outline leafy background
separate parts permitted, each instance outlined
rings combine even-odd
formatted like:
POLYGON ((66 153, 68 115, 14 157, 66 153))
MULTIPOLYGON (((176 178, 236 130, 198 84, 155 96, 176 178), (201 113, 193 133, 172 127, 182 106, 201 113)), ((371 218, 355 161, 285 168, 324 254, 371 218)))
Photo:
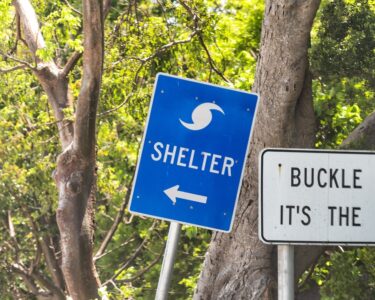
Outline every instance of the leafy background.
MULTIPOLYGON (((126 207, 155 76, 160 71, 251 91, 258 54, 264 2, 259 0, 202 0, 182 1, 170 0, 134 1, 114 0, 106 21, 105 36, 105 63, 98 119, 98 182, 95 245, 97 250, 115 219, 126 207)), ((47 238, 55 246, 58 257, 58 233, 55 220, 57 193, 51 176, 60 147, 57 134, 57 127, 47 98, 29 69, 19 69, 12 72, 2 72, 0 83, 0 222, 0 292, 3 299, 12 299, 20 290, 33 300, 25 283, 12 267, 16 261, 49 277, 44 257, 40 255, 39 239, 47 238)), ((337 148, 353 129, 357 126, 374 110, 375 30, 375 4, 373 0, 323 0, 313 28, 310 51, 314 101, 318 128, 316 148, 337 148)), ((126 208, 118 228, 105 252, 96 258, 97 267, 104 286, 101 290, 103 299, 153 299, 161 266, 161 258, 166 240, 168 223, 130 215, 126 208)), ((320 288, 323 299, 375 299, 375 252, 370 248, 341 248, 326 253, 310 272, 306 272, 300 282, 301 290, 317 284, 320 288)), ((47 47, 37 54, 45 60, 53 59, 62 66, 74 51, 82 51, 82 27, 79 1, 51 1, 33 0, 47 47)), ((171 289, 171 299, 190 299, 194 289, 211 235, 210 231, 189 226, 183 226, 171 289)), ((17 38, 15 13, 9 0, 0 0, 0 7, 0 68, 4 70, 19 65, 7 56, 13 56, 33 64, 33 60, 21 40, 17 38)), ((79 63, 69 77, 73 102, 77 97, 82 79, 82 69, 79 63)), ((74 118, 74 111, 67 111, 67 118, 74 118)))

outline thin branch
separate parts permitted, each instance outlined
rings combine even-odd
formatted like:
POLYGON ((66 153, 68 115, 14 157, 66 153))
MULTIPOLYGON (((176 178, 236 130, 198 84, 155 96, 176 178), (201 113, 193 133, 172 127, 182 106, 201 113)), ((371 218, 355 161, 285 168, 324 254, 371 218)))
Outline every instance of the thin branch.
POLYGON ((72 6, 74 5, 72 5, 66 0, 64 0, 65 4, 74 12, 80 16, 82 16, 82 12, 81 12, 77 9, 72 6))
POLYGON ((48 279, 43 276, 39 273, 35 271, 29 274, 29 273, 25 271, 25 267, 19 264, 12 264, 11 267, 13 271, 21 276, 26 284, 32 292, 33 294, 38 295, 50 296, 50 293, 52 293, 58 297, 57 299, 65 299, 65 296, 62 290, 57 287, 48 279), (38 289, 34 281, 34 280, 38 281, 41 285, 45 287, 49 292, 41 291, 38 289))
POLYGON ((112 280, 114 280, 131 264, 140 253, 142 249, 145 245, 148 240, 146 236, 137 248, 133 254, 120 268, 111 278, 111 279, 106 281, 103 285, 107 285, 108 282, 112 280))
MULTIPOLYGON (((127 193, 118 213, 117 214, 115 220, 102 243, 100 247, 95 255, 95 257, 100 257, 104 252, 110 242, 120 223, 124 215, 125 211, 125 209, 129 201, 132 188, 131 186, 132 185, 128 186, 127 193)), ((133 182, 134 174, 130 182, 131 183, 133 182)))
MULTIPOLYGON (((40 256, 40 252, 43 252, 46 263, 54 284, 57 288, 62 289, 64 285, 64 281, 62 273, 59 265, 56 258, 55 253, 53 248, 51 248, 49 235, 40 236, 39 231, 40 233, 38 226, 32 216, 30 212, 27 208, 22 208, 23 212, 29 220, 34 238, 36 239, 38 248, 37 257, 40 256)), ((28 273, 31 274, 34 272, 34 267, 38 265, 36 264, 31 265, 28 273)), ((38 262, 37 258, 35 262, 38 262)))
POLYGON ((224 74, 217 68, 213 59, 204 41, 203 36, 200 32, 199 35, 199 41, 201 44, 207 55, 209 63, 211 67, 224 81, 233 85, 233 84, 230 80, 226 78, 224 74))
POLYGON ((58 299, 66 299, 66 298, 62 290, 58 287, 50 280, 41 275, 39 272, 34 271, 34 272, 30 275, 42 285, 58 297, 58 299))
POLYGON ((309 269, 308 273, 302 282, 298 284, 298 289, 301 290, 307 283, 309 281, 320 258, 320 256, 319 255, 311 265, 309 269))
MULTIPOLYGON (((107 285, 108 283, 109 282, 116 279, 122 272, 123 271, 128 268, 129 265, 136 259, 147 242, 149 237, 145 237, 133 254, 120 268, 110 279, 106 281, 103 285, 107 285)), ((149 229, 149 230, 153 230, 156 224, 156 221, 154 221, 152 225, 149 229)))
POLYGON ((69 74, 69 73, 75 66, 79 60, 82 56, 83 53, 81 52, 75 51, 68 60, 60 74, 65 77, 69 74))
POLYGON ((151 55, 145 58, 141 59, 144 63, 147 62, 155 57, 161 53, 165 52, 165 51, 174 46, 182 44, 188 43, 192 40, 194 36, 198 34, 198 31, 193 31, 187 39, 183 40, 181 40, 173 41, 169 43, 164 45, 159 48, 151 55))
POLYGON ((117 287, 116 283, 112 280, 108 280, 108 283, 106 284, 111 283, 112 285, 115 289, 116 290, 124 297, 126 297, 126 296, 123 291, 119 288, 117 287))
POLYGON ((21 26, 20 16, 18 12, 16 12, 16 16, 17 32, 17 41, 19 40, 26 46, 28 46, 26 40, 22 37, 21 26))
POLYGON ((116 111, 125 105, 130 99, 134 94, 133 92, 129 94, 128 95, 122 103, 117 106, 113 108, 103 112, 97 115, 99 117, 103 117, 116 111))
POLYGON ((31 65, 31 64, 25 61, 12 56, 7 54, 0 50, 0 55, 4 56, 6 58, 19 63, 24 66, 29 68, 33 70, 36 70, 36 67, 31 65))
POLYGON ((198 15, 194 12, 190 6, 186 4, 187 3, 183 0, 179 0, 180 3, 185 9, 191 17, 194 22, 194 26, 196 33, 197 31, 199 41, 200 43, 207 55, 210 66, 224 81, 232 85, 234 84, 230 81, 230 80, 226 78, 222 72, 217 68, 215 63, 204 41, 203 36, 202 30, 199 27, 199 19, 198 15))
POLYGON ((4 74, 17 70, 21 69, 25 69, 27 66, 23 64, 22 65, 18 65, 7 69, 0 69, 0 73, 3 74, 4 74))
MULTIPOLYGON (((195 31, 190 34, 188 38, 184 40, 181 40, 173 41, 158 48, 154 53, 147 57, 142 58, 134 56, 123 56, 123 58, 115 62, 111 65, 112 68, 123 61, 124 60, 134 60, 139 61, 142 65, 151 60, 160 54, 177 45, 185 44, 191 42, 193 38, 197 35, 197 31, 195 31)), ((108 69, 107 67, 106 70, 108 69)))
POLYGON ((16 264, 12 264, 11 266, 11 270, 15 273, 19 275, 23 280, 29 291, 35 295, 39 294, 40 293, 32 277, 26 272, 23 269, 20 265, 16 264))
POLYGON ((115 249, 108 250, 108 251, 104 253, 99 256, 97 256, 97 253, 94 257, 93 260, 96 261, 120 248, 121 248, 126 245, 134 241, 135 239, 135 235, 133 235, 124 242, 117 247, 113 248, 115 249))
POLYGON ((132 277, 128 279, 118 280, 119 283, 126 283, 131 282, 138 278, 142 276, 148 271, 155 265, 157 264, 163 255, 164 251, 164 247, 163 246, 163 251, 161 251, 157 257, 146 267, 138 272, 137 274, 132 277))

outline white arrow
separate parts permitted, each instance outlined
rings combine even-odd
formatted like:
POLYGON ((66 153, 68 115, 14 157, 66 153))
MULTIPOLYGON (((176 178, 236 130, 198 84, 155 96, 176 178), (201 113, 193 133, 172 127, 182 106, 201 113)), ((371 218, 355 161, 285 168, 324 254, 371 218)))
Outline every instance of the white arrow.
POLYGON ((206 204, 205 203, 207 202, 207 197, 205 196, 195 194, 186 192, 179 191, 179 185, 176 185, 172 187, 165 190, 164 191, 164 192, 170 199, 173 203, 174 205, 176 202, 176 198, 179 198, 185 200, 197 202, 206 204))

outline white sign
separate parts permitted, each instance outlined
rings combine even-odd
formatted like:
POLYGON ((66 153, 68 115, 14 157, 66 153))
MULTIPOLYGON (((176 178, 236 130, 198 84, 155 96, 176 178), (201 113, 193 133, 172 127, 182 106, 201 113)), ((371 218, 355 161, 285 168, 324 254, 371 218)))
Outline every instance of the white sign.
POLYGON ((375 244, 375 153, 360 151, 336 151, 285 149, 265 149, 260 155, 259 210, 260 214, 259 235, 263 242, 274 244, 327 244, 366 245, 375 244))

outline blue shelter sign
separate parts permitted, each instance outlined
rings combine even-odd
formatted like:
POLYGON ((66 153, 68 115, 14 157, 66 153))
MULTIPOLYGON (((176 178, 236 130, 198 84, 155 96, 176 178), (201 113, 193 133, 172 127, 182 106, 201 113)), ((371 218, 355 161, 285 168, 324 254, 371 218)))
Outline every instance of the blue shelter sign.
POLYGON ((155 86, 135 177, 129 210, 135 213, 221 231, 230 231, 241 184, 242 177, 258 100, 258 96, 254 94, 164 74, 158 74, 155 86))

